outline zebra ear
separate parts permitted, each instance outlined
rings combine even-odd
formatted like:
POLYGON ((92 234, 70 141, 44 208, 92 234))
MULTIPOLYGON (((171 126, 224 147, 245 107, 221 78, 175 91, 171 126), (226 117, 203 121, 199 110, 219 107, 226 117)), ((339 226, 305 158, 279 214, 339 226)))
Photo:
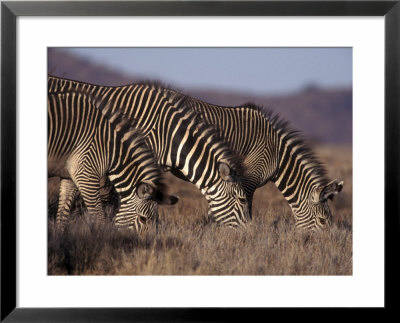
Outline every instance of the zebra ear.
POLYGON ((326 199, 331 199, 343 189, 343 186, 344 182, 339 180, 335 179, 322 188, 322 191, 320 192, 319 199, 321 202, 328 200, 326 199))
POLYGON ((147 199, 151 197, 154 194, 155 190, 152 186, 146 183, 139 183, 136 190, 139 197, 139 198, 143 199, 147 199))
POLYGON ((227 163, 222 162, 220 163, 219 164, 218 169, 220 177, 225 181, 229 181, 232 180, 231 171, 230 167, 226 164, 227 163))

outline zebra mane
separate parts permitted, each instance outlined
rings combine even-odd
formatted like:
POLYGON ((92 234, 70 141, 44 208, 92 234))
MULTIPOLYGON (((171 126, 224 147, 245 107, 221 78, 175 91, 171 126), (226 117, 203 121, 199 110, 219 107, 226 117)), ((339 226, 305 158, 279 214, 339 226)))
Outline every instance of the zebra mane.
POLYGON ((258 113, 268 121, 281 139, 285 141, 291 140, 293 141, 292 145, 299 147, 296 151, 297 154, 301 154, 303 159, 307 160, 307 162, 313 166, 312 175, 317 181, 318 184, 325 185, 330 181, 327 178, 327 173, 324 164, 319 160, 314 151, 314 147, 301 131, 293 129, 288 121, 281 117, 281 116, 270 109, 261 107, 252 103, 246 103, 242 105, 234 108, 249 108, 258 113))

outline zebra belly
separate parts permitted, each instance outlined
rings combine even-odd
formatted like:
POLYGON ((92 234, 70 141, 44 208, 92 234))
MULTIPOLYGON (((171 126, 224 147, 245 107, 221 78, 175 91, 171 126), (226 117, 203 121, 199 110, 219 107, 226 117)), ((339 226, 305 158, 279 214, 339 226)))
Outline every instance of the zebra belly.
POLYGON ((70 179, 71 177, 67 168, 67 163, 68 159, 67 158, 59 159, 49 158, 48 161, 48 177, 58 177, 70 179))

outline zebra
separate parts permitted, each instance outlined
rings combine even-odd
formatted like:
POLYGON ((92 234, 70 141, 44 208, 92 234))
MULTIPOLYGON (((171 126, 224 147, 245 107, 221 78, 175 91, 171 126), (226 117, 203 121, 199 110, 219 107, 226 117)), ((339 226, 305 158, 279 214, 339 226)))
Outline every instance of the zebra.
POLYGON ((128 118, 137 127, 141 128, 147 144, 155 153, 159 166, 170 171, 175 175, 191 182, 199 189, 208 201, 208 215, 210 219, 218 223, 232 227, 245 226, 249 216, 249 210, 246 196, 241 183, 241 178, 245 172, 241 158, 229 148, 219 135, 215 127, 205 123, 199 114, 185 106, 186 95, 175 95, 171 96, 169 90, 157 84, 141 83, 115 87, 97 85, 55 77, 49 75, 48 80, 48 92, 77 90, 95 96, 102 104, 102 112, 106 114, 118 111, 128 118))
POLYGON ((242 180, 242 185, 245 190, 251 217, 252 201, 255 190, 270 181, 274 182, 289 204, 295 219, 295 226, 299 228, 314 229, 320 229, 328 227, 332 221, 332 215, 327 202, 342 190, 344 182, 337 179, 329 181, 323 166, 316 157, 310 146, 298 132, 290 128, 289 124, 271 111, 266 111, 255 105, 250 103, 235 107, 226 107, 210 104, 194 98, 188 97, 185 104, 202 116, 206 122, 219 128, 221 135, 229 144, 231 149, 243 157, 243 162, 247 171, 242 180))
MULTIPOLYGON (((72 91, 63 93, 49 93, 48 98, 48 175, 61 177, 59 196, 59 203, 56 218, 56 225, 62 228, 66 225, 71 203, 79 189, 89 214, 104 222, 104 215, 99 195, 100 185, 100 179, 106 174, 120 196, 120 207, 113 220, 114 224, 119 228, 135 229, 139 232, 147 231, 150 220, 156 220, 158 216, 158 204, 175 204, 179 199, 174 196, 169 196, 163 193, 165 188, 161 180, 161 170, 157 167, 155 158, 151 150, 147 147, 143 138, 140 134, 140 130, 130 127, 129 123, 121 124, 126 130, 117 132, 108 120, 97 107, 94 99, 87 95, 77 92, 72 91)), ((110 117, 117 118, 117 113, 110 117)))

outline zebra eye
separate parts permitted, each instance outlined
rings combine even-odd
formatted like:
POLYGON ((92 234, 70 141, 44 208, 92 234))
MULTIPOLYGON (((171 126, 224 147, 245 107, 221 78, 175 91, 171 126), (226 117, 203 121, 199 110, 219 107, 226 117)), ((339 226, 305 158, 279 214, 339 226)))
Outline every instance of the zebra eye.
POLYGON ((146 223, 148 219, 147 217, 143 216, 139 216, 139 218, 141 223, 146 223))
POLYGON ((137 195, 142 199, 146 199, 150 198, 154 194, 155 190, 153 187, 146 183, 139 183, 137 187, 137 195))
POLYGON ((247 201, 247 199, 245 198, 238 198, 239 202, 243 204, 245 204, 247 201))

